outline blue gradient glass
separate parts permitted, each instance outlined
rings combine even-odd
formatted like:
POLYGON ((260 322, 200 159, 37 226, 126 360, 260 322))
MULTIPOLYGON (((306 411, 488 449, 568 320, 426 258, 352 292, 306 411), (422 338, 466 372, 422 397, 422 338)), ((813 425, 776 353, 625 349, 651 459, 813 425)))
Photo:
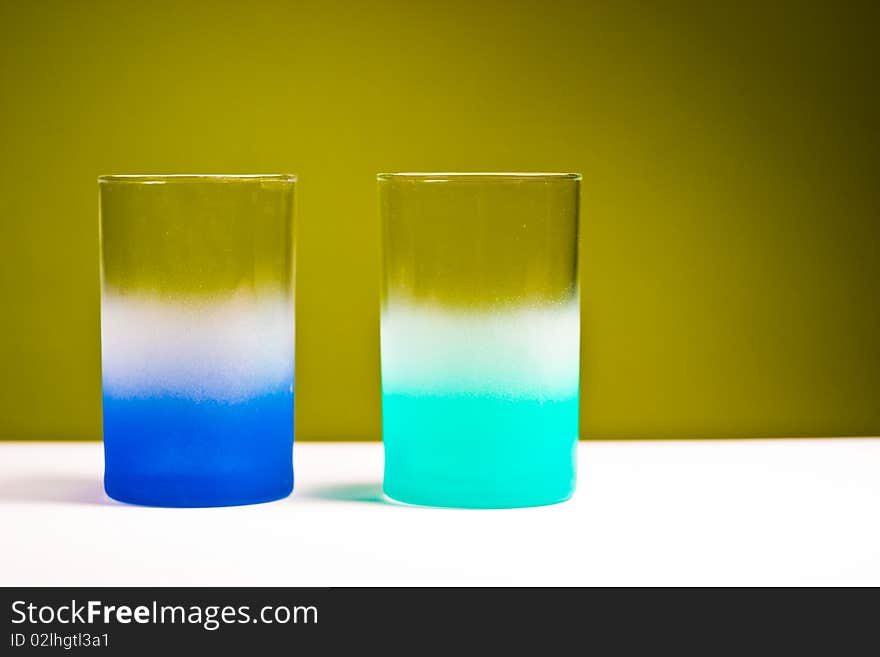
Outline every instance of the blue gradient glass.
POLYGON ((221 506, 262 502, 286 497, 293 488, 294 330, 293 176, 180 176, 109 176, 101 178, 103 421, 105 452, 105 490, 110 497, 124 502, 172 507, 221 506))

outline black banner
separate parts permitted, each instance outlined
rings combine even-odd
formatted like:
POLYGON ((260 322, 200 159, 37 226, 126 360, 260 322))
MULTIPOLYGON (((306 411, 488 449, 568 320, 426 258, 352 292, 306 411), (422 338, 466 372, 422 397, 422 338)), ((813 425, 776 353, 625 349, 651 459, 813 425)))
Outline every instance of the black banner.
POLYGON ((720 647, 790 649, 794 643, 806 641, 814 648, 824 645, 836 653, 872 626, 873 607, 853 606, 852 614, 842 614, 845 605, 822 602, 825 593, 775 590, 541 589, 147 588, 0 588, 3 625, 0 654, 46 653, 137 654, 175 654, 197 650, 246 651, 276 649, 308 650, 307 654, 336 654, 339 650, 407 652, 450 650, 455 654, 475 647, 532 649, 541 654, 580 645, 586 650, 602 646, 617 651, 695 648, 711 655, 720 647))

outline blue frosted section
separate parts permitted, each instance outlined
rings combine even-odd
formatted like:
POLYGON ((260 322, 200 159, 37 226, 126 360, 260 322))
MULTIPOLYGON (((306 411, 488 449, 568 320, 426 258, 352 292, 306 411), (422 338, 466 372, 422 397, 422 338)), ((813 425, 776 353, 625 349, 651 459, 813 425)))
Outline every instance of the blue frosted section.
POLYGON ((550 504, 568 499, 574 491, 576 474, 575 452, 578 433, 578 396, 563 400, 520 399, 478 394, 425 395, 415 394, 383 394, 383 435, 386 453, 384 489, 390 497, 411 504, 479 508, 502 508, 550 504))
POLYGON ((125 502, 148 505, 182 507, 239 505, 269 501, 290 495, 293 485, 292 456, 293 434, 293 393, 287 390, 238 402, 196 400, 167 396, 139 398, 117 398, 105 393, 103 399, 105 458, 105 489, 112 498, 125 502))

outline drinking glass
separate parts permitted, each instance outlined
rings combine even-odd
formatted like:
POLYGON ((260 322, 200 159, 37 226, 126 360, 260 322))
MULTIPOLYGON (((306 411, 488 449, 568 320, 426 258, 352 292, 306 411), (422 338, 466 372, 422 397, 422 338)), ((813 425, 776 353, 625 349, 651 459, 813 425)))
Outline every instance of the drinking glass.
POLYGON ((577 268, 578 214, 580 175, 547 173, 395 173, 378 175, 383 236, 384 266, 381 318, 382 419, 385 450, 385 494, 394 499, 420 505, 489 508, 535 506, 568 499, 574 491, 579 389, 579 306, 577 268))
POLYGON ((269 501, 287 496, 293 487, 294 293, 293 209, 295 177, 290 175, 115 175, 99 177, 102 291, 102 371, 106 493, 123 502, 172 507, 237 505, 269 501))

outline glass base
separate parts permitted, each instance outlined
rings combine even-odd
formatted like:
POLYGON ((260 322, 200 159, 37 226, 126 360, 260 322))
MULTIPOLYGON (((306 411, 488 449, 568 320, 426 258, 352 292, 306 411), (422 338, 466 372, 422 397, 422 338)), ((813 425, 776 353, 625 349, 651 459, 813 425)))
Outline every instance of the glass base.
POLYGON ((502 509, 544 506, 565 502, 573 495, 574 487, 570 486, 566 491, 520 492, 503 493, 498 491, 486 492, 463 491, 459 490, 402 489, 386 484, 383 492, 393 500, 407 504, 420 506, 450 508, 485 509, 502 509))
POLYGON ((105 491, 110 498, 121 502, 147 506, 170 507, 217 507, 255 504, 278 500, 287 497, 293 491, 293 478, 269 482, 255 474, 247 477, 219 477, 163 476, 105 477, 105 491))

